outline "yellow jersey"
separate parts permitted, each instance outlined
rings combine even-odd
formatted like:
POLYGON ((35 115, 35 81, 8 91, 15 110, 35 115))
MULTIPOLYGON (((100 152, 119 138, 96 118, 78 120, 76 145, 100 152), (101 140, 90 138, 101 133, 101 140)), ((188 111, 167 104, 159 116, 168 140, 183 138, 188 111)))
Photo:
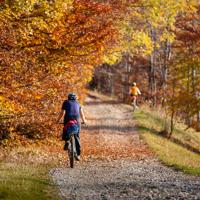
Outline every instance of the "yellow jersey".
POLYGON ((134 86, 132 88, 131 86, 130 93, 132 95, 138 96, 136 95, 140 94, 140 92, 138 88, 139 87, 134 86))

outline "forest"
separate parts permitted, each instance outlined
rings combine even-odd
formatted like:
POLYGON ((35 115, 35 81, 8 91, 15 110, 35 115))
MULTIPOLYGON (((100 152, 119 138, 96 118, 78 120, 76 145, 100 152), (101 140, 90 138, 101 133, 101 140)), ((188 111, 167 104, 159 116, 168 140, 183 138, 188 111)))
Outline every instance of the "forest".
POLYGON ((200 0, 0 0, 0 200, 50 200, 67 199, 78 200, 149 199, 175 199, 180 200, 200 199, 200 41, 200 0), (131 101, 130 87, 136 83, 142 94, 131 97, 138 100, 138 106, 131 101), (68 116, 68 106, 76 111, 76 116, 68 116), (77 94, 78 102, 75 95, 70 101, 65 101, 72 92, 77 94), (64 101, 66 106, 61 107, 64 101))
POLYGON ((142 92, 142 101, 154 107, 162 107, 171 120, 169 137, 173 130, 174 119, 177 118, 190 127, 200 130, 200 61, 199 57, 200 51, 200 6, 198 1, 194 0, 95 0, 0 0, 0 7, 0 127, 0 140, 2 145, 14 145, 13 141, 20 141, 19 137, 42 139, 57 130, 55 123, 62 102, 70 91, 76 92, 81 102, 86 98, 88 84, 95 85, 99 91, 116 96, 123 101, 127 102, 129 87, 133 81, 137 83, 142 92))

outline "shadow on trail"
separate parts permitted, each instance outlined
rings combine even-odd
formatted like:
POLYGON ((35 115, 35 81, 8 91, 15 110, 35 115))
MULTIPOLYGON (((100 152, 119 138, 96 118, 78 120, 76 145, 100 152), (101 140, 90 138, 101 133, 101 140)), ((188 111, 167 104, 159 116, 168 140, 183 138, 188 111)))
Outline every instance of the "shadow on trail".
POLYGON ((113 121, 117 120, 115 121, 121 121, 130 120, 130 117, 122 118, 124 119, 119 118, 109 117, 100 117, 96 118, 87 118, 88 120, 95 121, 102 121, 103 122, 107 120, 113 120, 111 121, 115 120, 113 121))
POLYGON ((188 189, 187 187, 187 183, 174 184, 174 180, 172 179, 173 180, 162 181, 162 179, 159 180, 159 185, 158 182, 154 182, 147 177, 146 179, 142 180, 137 178, 136 180, 128 181, 121 181, 116 183, 114 179, 109 182, 104 183, 86 184, 83 186, 81 186, 81 190, 85 190, 89 191, 96 192, 96 195, 93 196, 95 200, 95 197, 99 199, 98 197, 99 195, 99 191, 105 191, 101 193, 100 194, 100 195, 102 199, 106 199, 111 195, 115 197, 114 199, 132 199, 131 197, 137 197, 133 199, 153 199, 152 198, 152 193, 156 195, 153 196, 158 198, 161 192, 164 198, 161 199, 173 199, 174 197, 178 197, 175 199, 184 199, 184 197, 182 193, 181 192, 182 190, 187 191, 187 198, 189 194, 192 195, 196 192, 197 193, 199 192, 199 188, 193 182, 193 191, 188 189), (119 196, 122 197, 127 197, 125 198, 119 198, 119 196), (173 187, 174 191, 172 192, 173 187))
MULTIPOLYGON (((123 132, 122 135, 124 132, 128 132, 128 134, 133 134, 135 129, 137 128, 134 126, 125 126, 109 125, 90 125, 92 126, 88 126, 81 129, 85 130, 92 131, 107 130, 110 130, 119 132, 123 132)), ((115 132, 112 133, 115 134, 115 132)))
POLYGON ((159 135, 156 129, 150 128, 149 128, 145 126, 138 125, 137 128, 138 129, 145 132, 146 131, 150 132, 158 136, 162 136, 160 135, 159 135))
POLYGON ((114 105, 118 105, 123 103, 122 102, 114 101, 98 101, 100 102, 96 101, 89 101, 91 102, 86 102, 85 105, 97 105, 102 104, 100 105, 108 104, 112 105, 110 104, 114 105))
MULTIPOLYGON (((117 185, 114 181, 112 182, 108 182, 100 184, 101 183, 92 184, 94 185, 87 184, 84 186, 81 187, 88 190, 89 189, 91 189, 93 191, 98 189, 99 192, 105 188, 110 192, 114 192, 116 190, 120 193, 122 194, 125 193, 127 194, 134 191, 138 191, 139 192, 138 194, 142 195, 142 194, 147 197, 149 196, 148 192, 143 192, 144 191, 144 187, 147 191, 152 191, 152 189, 157 189, 157 191, 159 191, 166 192, 167 197, 168 196, 171 196, 170 192, 172 186, 179 190, 180 190, 185 187, 186 184, 183 183, 183 184, 179 186, 173 186, 173 182, 174 180, 165 181, 165 182, 160 181, 159 184, 147 179, 148 180, 133 180, 130 182, 124 182, 126 181, 118 182, 117 185), (165 191, 169 190, 168 192, 165 191)), ((194 191, 195 189, 198 193, 198 188, 196 187, 194 187, 194 191)))
POLYGON ((100 99, 96 96, 88 93, 87 96, 92 99, 100 99))

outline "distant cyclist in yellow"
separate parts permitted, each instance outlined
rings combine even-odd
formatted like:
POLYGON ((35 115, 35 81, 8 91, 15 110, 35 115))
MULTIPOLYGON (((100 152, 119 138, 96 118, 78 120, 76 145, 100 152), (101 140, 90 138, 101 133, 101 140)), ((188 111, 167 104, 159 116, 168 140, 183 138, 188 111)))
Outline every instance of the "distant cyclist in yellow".
POLYGON ((136 108, 138 108, 137 103, 137 96, 140 95, 141 95, 141 93, 138 87, 137 87, 135 82, 133 82, 130 89, 129 94, 131 97, 132 105, 136 108))

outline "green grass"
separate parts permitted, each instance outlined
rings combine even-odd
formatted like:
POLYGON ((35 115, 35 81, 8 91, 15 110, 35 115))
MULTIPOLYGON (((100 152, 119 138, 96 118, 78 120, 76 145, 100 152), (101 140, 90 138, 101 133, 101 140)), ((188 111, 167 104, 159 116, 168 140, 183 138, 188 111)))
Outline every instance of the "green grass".
POLYGON ((29 165, 20 164, 0 163, 0 200, 46 200, 51 199, 55 200, 58 199, 58 195, 57 195, 54 187, 48 176, 48 168, 46 167, 29 165))
MULTIPOLYGON (((165 138, 158 135, 158 132, 162 130, 163 124, 162 114, 153 111, 149 111, 145 109, 139 110, 134 113, 134 117, 135 117, 138 123, 138 127, 142 137, 144 140, 155 153, 161 161, 165 163, 166 165, 171 166, 177 169, 179 169, 187 173, 196 175, 200 175, 200 155, 197 154, 165 138)), ((173 137, 180 140, 182 143, 186 143, 198 149, 200 144, 199 136, 200 134, 194 131, 195 130, 189 131, 184 131, 184 125, 179 124, 176 128, 173 137)))

